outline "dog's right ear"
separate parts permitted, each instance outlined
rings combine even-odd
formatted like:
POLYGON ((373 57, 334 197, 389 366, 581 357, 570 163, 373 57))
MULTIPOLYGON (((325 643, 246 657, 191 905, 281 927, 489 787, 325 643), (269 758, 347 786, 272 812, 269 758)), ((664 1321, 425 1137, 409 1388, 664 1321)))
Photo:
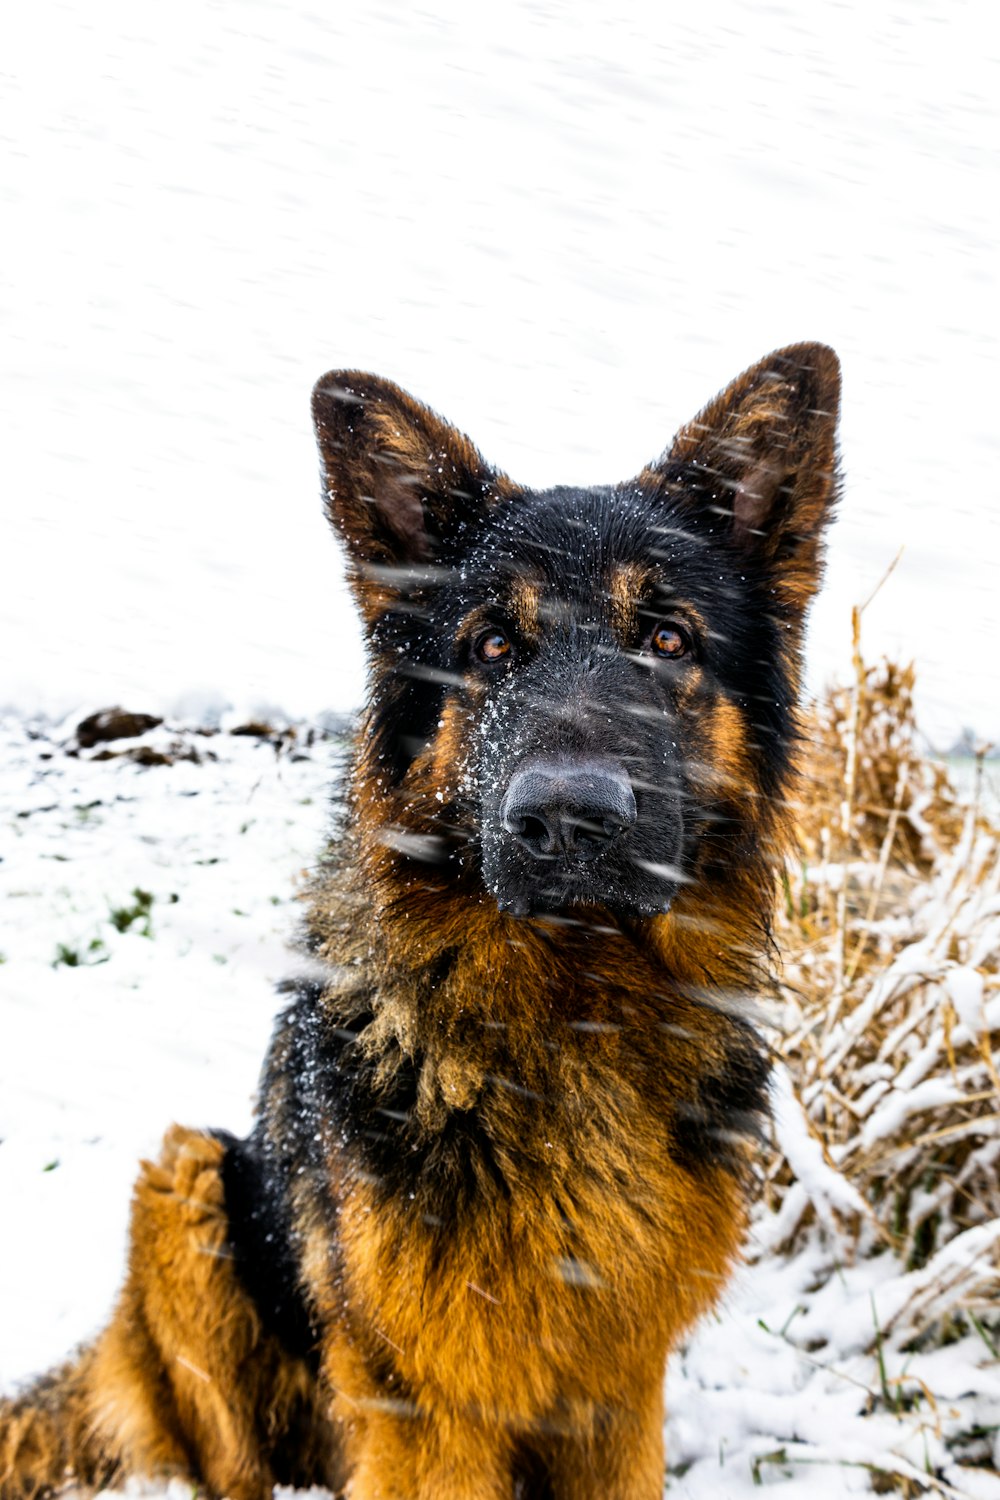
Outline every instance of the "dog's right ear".
POLYGON ((365 614, 370 618, 386 594, 405 589, 407 580, 421 577, 434 565, 444 540, 453 538, 467 523, 511 488, 509 481, 491 469, 464 435, 389 381, 357 371, 333 371, 322 377, 313 390, 312 409, 321 458, 327 514, 348 548, 351 581, 365 614))
POLYGON ((820 343, 802 343, 775 351, 737 377, 678 433, 666 455, 646 473, 653 480, 670 476, 693 488, 691 503, 722 535, 742 564, 769 576, 776 604, 785 609, 788 619, 800 624, 822 574, 823 534, 832 516, 838 492, 837 427, 840 398, 840 365, 834 350, 820 343))

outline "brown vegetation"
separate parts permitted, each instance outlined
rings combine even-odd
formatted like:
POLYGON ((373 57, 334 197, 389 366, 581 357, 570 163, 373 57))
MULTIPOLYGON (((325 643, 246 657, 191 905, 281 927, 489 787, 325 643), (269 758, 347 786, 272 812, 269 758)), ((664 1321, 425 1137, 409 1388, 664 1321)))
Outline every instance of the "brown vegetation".
POLYGON ((767 1196, 776 1213, 769 1242, 793 1246, 817 1219, 847 1256, 891 1244, 920 1275, 906 1318, 914 1338, 929 1330, 946 1337, 955 1320, 996 1313, 1000 1286, 1000 1086, 995 1049, 1000 1041, 1000 832, 977 794, 963 803, 945 765, 922 751, 913 718, 913 667, 863 664, 856 617, 855 684, 832 691, 811 717, 798 818, 797 857, 788 864, 776 936, 784 958, 779 1046, 803 1111, 830 1170, 809 1183, 794 1174, 779 1118, 778 1151, 768 1172, 767 1196))

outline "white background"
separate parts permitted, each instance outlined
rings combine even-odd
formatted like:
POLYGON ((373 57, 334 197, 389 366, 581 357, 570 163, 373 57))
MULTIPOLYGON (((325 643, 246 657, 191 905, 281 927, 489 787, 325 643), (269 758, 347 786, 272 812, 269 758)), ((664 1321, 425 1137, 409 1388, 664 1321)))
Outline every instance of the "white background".
POLYGON ((307 404, 311 382, 330 366, 365 367, 394 378, 469 432, 488 457, 525 483, 610 481, 632 475, 718 387, 769 349, 808 337, 831 341, 844 357, 846 496, 812 640, 812 685, 846 665, 850 603, 866 596, 902 544, 902 563, 866 616, 867 648, 919 659, 923 723, 940 744, 966 723, 997 739, 997 456, 998 40, 986 3, 649 3, 346 4, 241 0, 76 4, 36 0, 5 21, 2 137, 4 486, 0 584, 0 701, 30 708, 162 707, 221 696, 300 712, 353 705, 361 694, 360 652, 334 545, 324 534, 307 404))

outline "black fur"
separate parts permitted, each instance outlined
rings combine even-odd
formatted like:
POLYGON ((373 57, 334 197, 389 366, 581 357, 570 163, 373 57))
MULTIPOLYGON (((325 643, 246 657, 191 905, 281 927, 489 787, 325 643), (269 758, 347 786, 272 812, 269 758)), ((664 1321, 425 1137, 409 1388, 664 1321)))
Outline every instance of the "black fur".
POLYGON ((680 1099, 676 1106, 670 1153, 679 1164, 694 1173, 716 1165, 739 1174, 746 1170, 745 1142, 749 1138, 763 1139, 763 1126, 768 1114, 771 1059, 758 1034, 745 1021, 734 1024, 729 1040, 724 1068, 716 1072, 707 1072, 697 1080, 697 1091, 694 1099, 680 1099))
POLYGON ((299 1282, 287 1201, 287 1183, 268 1166, 259 1129, 248 1140, 240 1140, 223 1131, 213 1132, 226 1148, 222 1169, 229 1242, 238 1276, 254 1301, 266 1331, 278 1337, 290 1354, 315 1362, 317 1336, 299 1282))

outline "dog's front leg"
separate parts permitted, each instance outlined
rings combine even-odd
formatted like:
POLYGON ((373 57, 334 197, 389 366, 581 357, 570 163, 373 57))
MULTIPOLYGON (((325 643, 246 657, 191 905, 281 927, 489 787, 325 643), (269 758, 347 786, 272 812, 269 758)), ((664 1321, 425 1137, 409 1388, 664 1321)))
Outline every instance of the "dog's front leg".
POLYGON ((505 1432, 444 1412, 426 1413, 368 1407, 362 1420, 352 1422, 354 1440, 350 1443, 351 1477, 348 1492, 352 1500, 514 1500, 510 1444, 505 1432))
POLYGON ((292 1466, 306 1482, 324 1481, 333 1469, 316 1451, 319 1439, 303 1425, 303 1413, 313 1410, 313 1378, 303 1361, 287 1356, 275 1338, 265 1333, 254 1302, 238 1277, 229 1240, 223 1180, 224 1144, 210 1134, 174 1126, 167 1134, 159 1161, 144 1163, 135 1190, 131 1222, 128 1275, 111 1323, 95 1344, 87 1375, 87 1395, 92 1424, 103 1453, 114 1459, 122 1476, 179 1475, 203 1484, 211 1494, 234 1500, 268 1500, 275 1480, 271 1465, 272 1451, 301 1443, 304 1456, 292 1466))
POLYGON ((562 1435, 543 1449, 544 1463, 549 1475, 553 1500, 661 1500, 664 1484, 663 1404, 661 1380, 657 1375, 628 1407, 619 1405, 601 1412, 590 1432, 562 1435))

